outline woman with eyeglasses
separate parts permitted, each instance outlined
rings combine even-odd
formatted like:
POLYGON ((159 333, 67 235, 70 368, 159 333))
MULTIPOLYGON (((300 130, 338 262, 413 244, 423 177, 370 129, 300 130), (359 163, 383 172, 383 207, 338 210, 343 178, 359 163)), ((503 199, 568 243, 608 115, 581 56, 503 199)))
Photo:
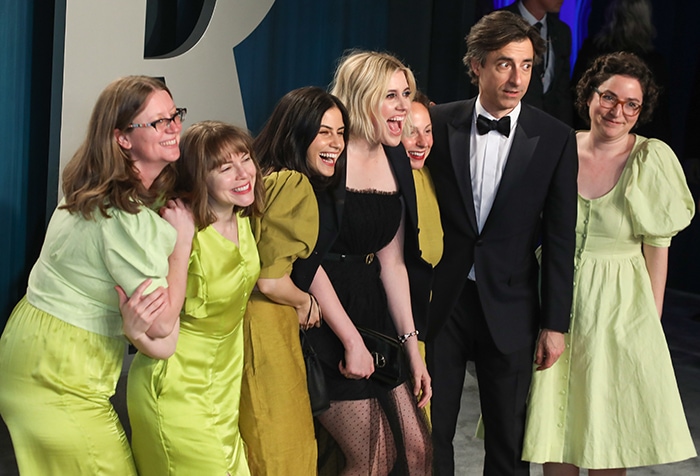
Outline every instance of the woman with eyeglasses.
POLYGON ((259 168, 254 157, 252 139, 246 131, 220 121, 203 121, 193 125, 184 133, 180 142, 181 157, 176 165, 177 177, 175 193, 191 206, 197 230, 194 237, 189 262, 186 297, 180 317, 180 330, 176 353, 167 360, 157 360, 139 351, 131 365, 127 387, 127 401, 132 432, 132 449, 139 474, 152 476, 179 475, 249 475, 246 452, 239 430, 239 406, 243 368, 243 317, 249 297, 260 271, 260 262, 249 220, 261 214, 264 191, 259 168))
POLYGON ((590 130, 577 133, 579 162, 574 291, 570 332, 566 337, 566 349, 552 368, 534 373, 530 394, 523 459, 544 464, 544 475, 579 475, 579 468, 589 468, 589 474, 624 475, 627 468, 680 461, 696 455, 685 417, 660 319, 662 312, 670 242, 673 236, 688 225, 694 213, 694 204, 678 160, 671 149, 663 142, 633 134, 636 125, 652 117, 658 91, 648 67, 633 53, 612 53, 596 60, 577 85, 577 111, 590 122, 590 130))
POLYGON ((0 339, 0 412, 10 431, 20 473, 30 475, 50 474, 81 475, 137 475, 129 443, 109 398, 115 393, 127 340, 146 355, 166 360, 175 350, 179 326, 179 314, 185 294, 188 260, 195 226, 190 211, 177 199, 162 203, 175 181, 174 163, 180 156, 178 145, 185 109, 177 109, 169 89, 159 80, 142 76, 130 76, 113 81, 99 96, 88 125, 86 138, 63 172, 63 198, 51 218, 39 259, 31 271, 26 295, 15 308, 0 339))

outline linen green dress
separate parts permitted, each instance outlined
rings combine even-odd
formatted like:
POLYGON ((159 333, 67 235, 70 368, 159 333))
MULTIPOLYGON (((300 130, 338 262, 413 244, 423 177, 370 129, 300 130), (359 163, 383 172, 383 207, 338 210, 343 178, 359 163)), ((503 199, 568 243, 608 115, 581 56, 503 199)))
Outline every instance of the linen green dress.
POLYGON ((570 333, 566 335, 566 349, 554 366, 544 371, 535 371, 530 391, 523 456, 524 460, 538 463, 563 462, 590 469, 621 468, 661 464, 688 459, 696 455, 683 410, 666 341, 656 308, 642 250, 642 242, 657 247, 669 247, 672 236, 689 224, 694 212, 694 204, 678 161, 669 147, 662 142, 638 136, 618 182, 610 192, 600 198, 588 200, 579 196, 576 242, 574 295, 570 333))
MULTIPOLYGON (((306 380, 306 372, 300 343, 298 314, 293 307, 274 303, 256 290, 251 297, 244 319, 245 331, 245 359, 241 400, 241 433, 247 445, 250 469, 253 476, 307 476, 316 474, 317 447, 306 380)), ((318 205, 312 186, 307 177, 296 171, 273 172, 265 177, 266 205, 262 218, 254 220, 253 227, 260 255, 261 267, 260 278, 276 279, 291 273, 296 258, 306 258, 312 253, 318 237, 319 221, 318 205)))
POLYGON ((176 230, 150 209, 143 207, 136 215, 110 208, 111 219, 96 212, 91 221, 62 209, 56 209, 51 219, 39 259, 32 270, 26 295, 15 308, 0 339, 0 412, 10 432, 19 469, 21 475, 137 475, 128 441, 118 417, 109 399, 115 392, 127 343, 122 333, 122 322, 115 285, 120 284, 129 295, 148 277, 154 278, 150 290, 158 286, 167 286, 168 259, 176 240, 176 230))
POLYGON ((180 318, 180 332, 175 354, 166 360, 157 360, 138 353, 130 368, 127 387, 127 401, 132 432, 132 447, 139 474, 151 476, 179 475, 188 476, 230 475, 243 476, 249 474, 243 442, 239 432, 239 405, 243 364, 243 317, 250 294, 259 274, 259 259, 249 220, 238 215, 238 246, 220 234, 211 225, 197 232, 194 237, 188 271, 186 298, 180 318))

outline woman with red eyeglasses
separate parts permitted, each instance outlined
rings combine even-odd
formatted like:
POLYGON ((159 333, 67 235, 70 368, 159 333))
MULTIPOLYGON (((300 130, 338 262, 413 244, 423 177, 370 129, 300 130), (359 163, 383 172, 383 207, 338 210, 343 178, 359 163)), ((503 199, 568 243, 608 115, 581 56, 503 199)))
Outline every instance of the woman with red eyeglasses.
POLYGON ((137 475, 126 434, 109 399, 115 393, 127 341, 149 356, 165 360, 174 352, 179 330, 179 314, 185 295, 188 262, 194 229, 192 214, 180 201, 170 201, 162 207, 162 198, 171 190, 176 175, 172 165, 180 156, 178 144, 185 110, 176 108, 171 93, 161 81, 142 76, 130 76, 113 81, 99 96, 88 125, 86 139, 63 171, 63 198, 51 219, 40 256, 31 272, 26 296, 16 305, 0 340, 0 412, 10 431, 20 473, 30 475, 137 475))
POLYGON ((570 331, 566 338, 566 349, 554 366, 534 373, 530 394, 523 459, 544 464, 545 476, 579 475, 579 468, 589 468, 589 474, 624 475, 627 468, 680 461, 696 455, 683 410, 661 321, 670 239, 689 224, 694 212, 694 204, 676 155, 665 143, 633 134, 634 126, 651 118, 658 91, 647 65, 632 53, 613 53, 597 59, 577 84, 577 108, 580 115, 590 121, 590 130, 577 133, 579 162, 574 291, 570 331))

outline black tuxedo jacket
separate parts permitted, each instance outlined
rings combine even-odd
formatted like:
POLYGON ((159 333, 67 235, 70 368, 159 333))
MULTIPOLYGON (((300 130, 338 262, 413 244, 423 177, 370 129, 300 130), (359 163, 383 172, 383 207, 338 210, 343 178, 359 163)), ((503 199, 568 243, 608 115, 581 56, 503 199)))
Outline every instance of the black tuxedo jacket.
POLYGON ((345 172, 335 188, 315 192, 319 211, 319 234, 313 251, 309 257, 304 259, 297 259, 294 263, 290 279, 303 291, 308 291, 312 283, 318 268, 336 240, 340 231, 345 200, 346 182, 345 172))
MULTIPOLYGON (((568 25, 552 14, 547 14, 547 29, 553 52, 554 67, 552 81, 549 89, 545 95, 543 91, 543 85, 541 76, 533 72, 527 92, 522 101, 541 109, 569 125, 573 125, 574 114, 570 75, 570 61, 572 45, 571 32, 568 25)), ((502 9, 520 15, 518 1, 502 9)), ((539 64, 543 66, 543 62, 539 64)))
POLYGON ((404 260, 409 280, 411 304, 415 326, 419 333, 419 339, 424 340, 427 333, 430 300, 433 276, 433 269, 431 264, 422 259, 418 239, 418 217, 415 184, 409 158, 403 146, 402 144, 396 147, 383 147, 393 169, 403 199, 405 212, 404 219, 404 260))
POLYGON ((474 99, 433 106, 430 110, 433 126, 434 144, 427 164, 435 185, 444 232, 444 251, 442 260, 435 269, 428 341, 437 333, 455 306, 465 284, 471 266, 475 266, 478 293, 489 330, 498 349, 505 354, 532 344, 540 327, 563 332, 568 331, 573 290, 573 274, 577 204, 577 150, 573 129, 535 108, 523 103, 515 131, 512 146, 492 208, 481 233, 478 232, 472 193, 469 159, 470 135, 475 103, 474 99), (534 250, 541 242, 543 249, 541 272, 541 302, 538 296, 538 265, 534 250))

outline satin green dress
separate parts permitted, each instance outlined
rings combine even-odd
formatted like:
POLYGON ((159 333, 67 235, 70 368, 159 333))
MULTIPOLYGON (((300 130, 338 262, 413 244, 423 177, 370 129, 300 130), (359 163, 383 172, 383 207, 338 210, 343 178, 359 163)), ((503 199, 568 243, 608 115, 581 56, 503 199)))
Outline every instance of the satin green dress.
POLYGON ((175 244, 176 231, 155 212, 143 207, 136 215, 112 209, 110 219, 97 212, 90 221, 60 208, 55 211, 50 222, 41 254, 30 275, 27 296, 20 301, 10 317, 0 340, 0 412, 9 429, 20 473, 24 475, 102 475, 123 476, 136 475, 132 454, 124 431, 110 400, 115 392, 126 347, 118 298, 114 286, 118 284, 130 295, 148 277, 154 278, 151 287, 167 286, 168 258, 175 244))
POLYGON ((672 237, 689 224, 694 212, 694 203, 677 158, 664 142, 638 136, 617 184, 604 196, 590 200, 579 197, 576 234, 575 276, 571 326, 564 353, 550 369, 534 372, 529 398, 523 459, 535 463, 562 462, 590 469, 625 468, 669 463, 694 457, 696 453, 684 414, 664 333, 657 311, 642 250, 642 243, 657 247, 669 247, 672 237))
MULTIPOLYGON (((257 291, 252 294, 245 316, 245 358, 241 402, 241 432, 246 443, 251 473, 255 476, 307 476, 316 474, 317 447, 306 380, 306 372, 300 344, 298 315, 293 307, 274 303, 257 291)), ((312 186, 304 175, 295 171, 281 171, 265 176, 266 208, 261 219, 256 219, 253 225, 261 260, 260 278, 279 278, 291 273, 295 259, 308 257, 314 248, 318 235, 319 212, 312 186)))
POLYGON ((180 333, 175 354, 166 360, 157 360, 138 353, 130 368, 127 389, 127 400, 132 433, 132 447, 139 474, 151 476, 249 475, 243 442, 239 430, 239 405, 243 364, 243 317, 248 299, 259 274, 259 259, 249 220, 238 215, 238 246, 221 235, 211 226, 197 232, 194 237, 188 272, 186 299, 180 319, 180 333))

